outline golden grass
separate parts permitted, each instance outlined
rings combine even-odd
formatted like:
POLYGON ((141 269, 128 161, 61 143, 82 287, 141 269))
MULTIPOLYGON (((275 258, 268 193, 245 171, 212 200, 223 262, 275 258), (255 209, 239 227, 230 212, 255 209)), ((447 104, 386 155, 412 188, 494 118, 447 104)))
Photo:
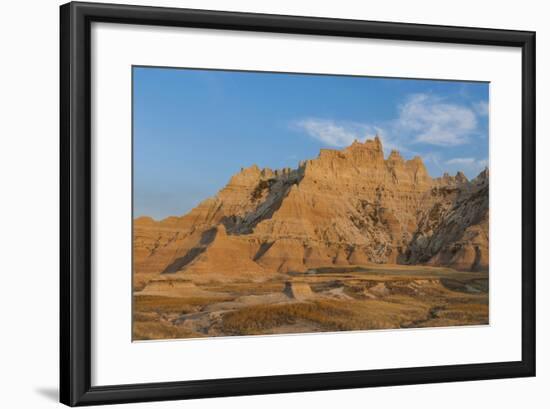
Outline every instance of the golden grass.
POLYGON ((261 333, 266 330, 276 327, 295 324, 300 321, 307 321, 317 325, 323 331, 364 330, 369 329, 398 328, 403 323, 424 317, 429 309, 420 306, 402 305, 374 300, 359 301, 321 300, 310 302, 247 307, 225 314, 222 323, 222 331, 235 335, 249 335, 261 333))
POLYGON ((243 281, 226 283, 212 282, 201 284, 196 295, 183 297, 165 297, 154 295, 134 294, 133 336, 135 340, 185 338, 208 336, 253 335, 296 332, 361 330, 471 325, 488 324, 488 282, 486 274, 431 270, 416 276, 405 268, 395 273, 381 272, 334 274, 300 275, 300 280, 308 284, 314 293, 307 301, 290 300, 286 303, 251 305, 243 303, 220 304, 218 309, 212 310, 212 305, 251 295, 281 294, 288 279, 284 277, 262 282, 243 281), (342 288, 348 299, 337 298, 330 290, 342 288), (383 287, 384 291, 370 291, 374 286, 383 287), (205 314, 187 316, 187 314, 205 311, 205 314), (427 277, 436 281, 425 281, 427 277))
POLYGON ((174 318, 182 314, 192 313, 197 311, 203 306, 218 302, 227 300, 229 298, 223 296, 209 297, 167 297, 147 295, 134 295, 133 316, 133 340, 167 339, 182 338, 201 337, 205 335, 181 328, 162 318, 168 316, 174 318))
POLYGON ((232 299, 230 296, 205 296, 183 297, 168 297, 149 295, 134 295, 134 313, 145 312, 168 313, 176 313, 185 314, 191 312, 197 311, 198 307, 232 299))
POLYGON ((193 332, 171 324, 159 321, 134 321, 133 326, 133 340, 143 340, 166 339, 188 338, 193 337, 202 337, 202 334, 193 332))
POLYGON ((439 318, 463 322, 473 324, 480 323, 488 323, 488 304, 471 304, 453 304, 438 313, 439 318))
POLYGON ((243 282, 221 283, 200 286, 205 290, 215 292, 220 292, 229 294, 258 295, 264 295, 276 292, 282 292, 284 288, 284 281, 280 280, 275 281, 258 282, 243 282))

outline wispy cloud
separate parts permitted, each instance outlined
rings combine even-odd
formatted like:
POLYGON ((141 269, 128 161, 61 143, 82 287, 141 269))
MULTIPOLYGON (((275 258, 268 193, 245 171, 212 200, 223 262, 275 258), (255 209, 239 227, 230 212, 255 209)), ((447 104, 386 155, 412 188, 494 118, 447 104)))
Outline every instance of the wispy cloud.
POLYGON ((470 150, 484 134, 480 125, 485 121, 488 114, 488 104, 482 101, 458 103, 434 94, 424 93, 410 95, 397 106, 397 115, 393 119, 381 122, 357 122, 332 119, 311 117, 299 120, 292 124, 294 128, 306 133, 310 137, 327 146, 341 148, 349 145, 355 140, 364 141, 377 135, 381 138, 386 155, 391 149, 396 149, 408 156, 421 155, 427 164, 436 172, 450 172, 463 171, 470 177, 474 177, 488 165, 488 160, 475 155, 483 153, 470 150), (454 153, 458 157, 448 157, 454 153))
POLYGON ((415 143, 423 143, 440 146, 457 146, 468 142, 470 137, 477 130, 477 118, 472 109, 463 105, 448 103, 442 98, 428 94, 413 94, 399 107, 399 116, 396 121, 396 130, 414 137, 415 143))
POLYGON ((355 140, 364 140, 369 137, 373 137, 376 133, 376 128, 367 124, 348 122, 337 122, 333 120, 314 118, 308 118, 296 122, 296 125, 306 131, 308 135, 330 146, 339 147, 349 146, 355 140))
POLYGON ((485 101, 479 101, 475 103, 474 102, 473 106, 476 112, 479 116, 487 116, 489 113, 489 106, 487 102, 485 101))
POLYGON ((397 149, 403 152, 414 153, 407 146, 398 143, 398 141, 393 140, 384 127, 372 124, 347 121, 337 121, 328 119, 316 118, 309 118, 297 121, 293 124, 295 128, 305 131, 310 137, 321 142, 326 145, 339 148, 348 146, 355 140, 363 142, 367 139, 371 139, 378 135, 381 139, 385 150, 397 149))
POLYGON ((476 159, 474 158, 468 157, 466 158, 453 158, 446 161, 446 164, 451 165, 455 165, 453 164, 460 165, 471 165, 475 163, 476 161, 476 159))
POLYGON ((442 159, 440 154, 436 152, 429 152, 422 155, 425 162, 433 164, 436 169, 441 172, 444 172, 444 164, 442 164, 442 159))
POLYGON ((488 166, 488 159, 484 158, 483 159, 479 159, 471 157, 455 157, 457 158, 452 158, 445 161, 446 166, 451 169, 462 170, 468 173, 472 174, 476 174, 480 172, 488 166))
POLYGON ((425 144, 443 147, 449 147, 461 145, 468 143, 470 139, 479 133, 476 113, 482 116, 483 107, 475 107, 447 102, 444 98, 429 94, 412 94, 398 108, 398 114, 396 118, 388 121, 377 123, 337 121, 333 119, 317 118, 308 118, 297 121, 295 125, 300 129, 305 131, 309 136, 329 146, 342 147, 350 144, 356 139, 361 141, 378 134, 387 148, 412 152, 415 144, 425 144))

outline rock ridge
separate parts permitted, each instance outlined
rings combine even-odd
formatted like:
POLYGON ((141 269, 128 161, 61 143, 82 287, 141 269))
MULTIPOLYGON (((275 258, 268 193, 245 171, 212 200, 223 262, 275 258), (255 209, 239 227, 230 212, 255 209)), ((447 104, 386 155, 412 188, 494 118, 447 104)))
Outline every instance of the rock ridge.
POLYGON ((422 264, 452 267, 459 270, 488 270, 488 207, 489 173, 487 168, 471 181, 460 171, 454 177, 448 174, 432 179, 419 155, 407 161, 395 149, 385 158, 381 140, 377 137, 364 142, 356 141, 342 150, 322 149, 317 158, 302 161, 296 169, 261 169, 255 165, 242 169, 213 197, 205 200, 185 215, 157 221, 146 217, 135 219, 133 245, 135 282, 138 287, 148 280, 163 274, 173 274, 208 280, 225 280, 243 276, 260 278, 272 275, 332 266, 352 266, 380 263, 422 264))

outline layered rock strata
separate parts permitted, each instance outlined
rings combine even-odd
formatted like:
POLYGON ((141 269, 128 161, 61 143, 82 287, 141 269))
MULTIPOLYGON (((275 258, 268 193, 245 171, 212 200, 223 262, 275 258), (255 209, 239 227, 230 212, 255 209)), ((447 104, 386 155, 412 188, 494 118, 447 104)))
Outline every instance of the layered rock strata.
POLYGON ((385 159, 380 138, 357 142, 342 150, 322 149, 317 159, 303 161, 297 169, 270 170, 252 166, 237 173, 217 195, 204 201, 186 215, 168 218, 157 222, 149 218, 134 219, 134 283, 138 287, 152 278, 173 276, 206 281, 216 280, 259 279, 291 272, 302 272, 321 267, 355 266, 373 263, 390 264, 425 264, 450 267, 461 270, 488 270, 488 201, 489 177, 487 169, 471 182, 460 171, 456 176, 430 177, 420 156, 407 161, 395 150, 385 159))

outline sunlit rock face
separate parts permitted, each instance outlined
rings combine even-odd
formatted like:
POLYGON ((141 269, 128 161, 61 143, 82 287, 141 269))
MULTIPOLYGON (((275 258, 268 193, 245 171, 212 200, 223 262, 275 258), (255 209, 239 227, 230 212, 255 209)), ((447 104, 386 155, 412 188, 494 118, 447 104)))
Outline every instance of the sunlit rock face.
POLYGON ((420 156, 407 161, 395 150, 385 159, 381 140, 377 137, 363 143, 357 141, 342 150, 323 149, 316 159, 303 161, 297 169, 261 169, 256 166, 241 169, 217 195, 204 201, 187 214, 180 217, 170 217, 158 222, 146 217, 134 220, 134 286, 139 287, 152 278, 167 274, 206 280, 227 280, 242 277, 263 279, 268 276, 291 272, 301 272, 320 267, 365 265, 371 263, 394 264, 425 264, 450 267, 461 270, 488 270, 488 201, 489 177, 487 169, 471 182, 460 172, 455 176, 431 178, 420 156))

